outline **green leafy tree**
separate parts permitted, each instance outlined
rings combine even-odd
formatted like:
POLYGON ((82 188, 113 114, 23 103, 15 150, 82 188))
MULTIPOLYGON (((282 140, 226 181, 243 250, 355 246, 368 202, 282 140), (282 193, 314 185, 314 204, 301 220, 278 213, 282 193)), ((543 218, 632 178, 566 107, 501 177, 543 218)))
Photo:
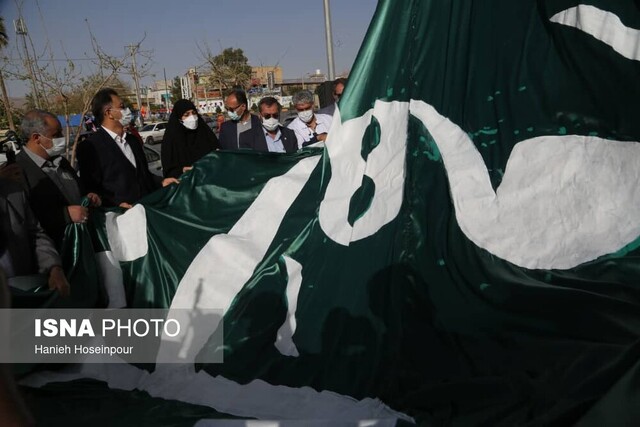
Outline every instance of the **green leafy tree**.
POLYGON ((248 60, 242 49, 226 48, 219 55, 214 55, 206 44, 204 49, 200 49, 202 56, 206 63, 209 69, 209 78, 212 83, 218 86, 217 88, 223 91, 230 88, 237 87, 245 89, 249 87, 251 78, 251 67, 248 63, 248 60))
POLYGON ((181 82, 180 78, 181 77, 178 76, 174 77, 172 86, 170 91, 171 101, 173 103, 174 103, 178 100, 182 99, 181 82))

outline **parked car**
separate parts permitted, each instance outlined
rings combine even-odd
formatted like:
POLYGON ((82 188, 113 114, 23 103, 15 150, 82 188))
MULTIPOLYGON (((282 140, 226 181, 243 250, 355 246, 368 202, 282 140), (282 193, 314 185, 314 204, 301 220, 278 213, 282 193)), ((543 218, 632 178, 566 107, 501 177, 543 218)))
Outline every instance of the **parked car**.
POLYGON ((141 137, 144 143, 151 145, 162 141, 167 126, 167 122, 160 122, 152 124, 148 124, 142 127, 139 131, 141 137))
POLYGON ((5 137, 0 138, 0 165, 8 161, 11 162, 15 161, 15 155, 21 150, 22 143, 19 137, 16 132, 12 131, 7 131, 4 136, 5 137))
POLYGON ((163 175, 162 167, 161 162, 161 158, 159 153, 153 149, 143 144, 143 148, 148 165, 148 170, 153 174, 162 177, 163 175))

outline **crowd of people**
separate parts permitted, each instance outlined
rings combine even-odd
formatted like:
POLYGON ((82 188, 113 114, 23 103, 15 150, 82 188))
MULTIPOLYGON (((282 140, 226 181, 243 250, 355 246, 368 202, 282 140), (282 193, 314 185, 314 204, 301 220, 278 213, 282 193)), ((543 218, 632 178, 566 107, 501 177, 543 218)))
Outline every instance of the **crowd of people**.
MULTIPOLYGON (((67 225, 88 222, 92 209, 100 206, 130 208, 143 197, 161 187, 179 183, 180 176, 192 168, 199 159, 214 150, 249 150, 277 153, 291 153, 311 144, 325 141, 330 127, 335 104, 315 113, 313 93, 302 90, 292 98, 298 116, 286 128, 280 123, 283 108, 275 97, 265 97, 258 102, 258 115, 251 114, 244 90, 232 90, 223 100, 229 120, 219 123, 219 139, 206 123, 191 101, 183 99, 176 102, 171 113, 162 144, 161 156, 164 178, 155 176, 149 171, 140 136, 131 125, 133 115, 115 90, 106 88, 97 92, 92 101, 91 133, 76 145, 78 170, 63 156, 67 148, 60 121, 54 114, 41 110, 33 110, 26 113, 20 125, 25 144, 13 161, 0 165, 0 307, 25 307, 39 303, 38 298, 21 302, 20 297, 37 289, 47 289, 47 293, 63 300, 74 295, 63 269, 63 263, 60 255, 67 225)), ((18 397, 8 369, 3 366, 0 375, 0 416, 6 421, 20 425, 30 425, 33 421, 18 397)), ((333 85, 334 101, 339 101, 346 81, 338 78, 333 85)), ((106 306, 107 301, 96 301, 96 306, 106 306)))
MULTIPOLYGON (((228 93, 223 101, 229 119, 220 124, 219 138, 205 122, 192 101, 183 99, 176 102, 171 113, 162 144, 161 156, 164 178, 150 173, 140 138, 131 127, 132 113, 115 90, 106 87, 95 94, 91 106, 95 129, 77 145, 77 171, 64 156, 67 147, 60 122, 54 114, 40 110, 29 111, 24 117, 21 126, 25 144, 13 163, 0 165, 0 271, 7 277, 9 289, 29 283, 35 287, 44 285, 64 298, 73 292, 64 274, 60 253, 67 224, 88 222, 92 209, 99 206, 130 208, 143 197, 164 186, 178 184, 181 175, 191 169, 198 160, 214 150, 248 150, 277 153, 292 153, 306 146, 325 141, 330 127, 335 103, 316 113, 313 93, 304 90, 295 94, 292 101, 298 116, 286 127, 281 124, 282 107, 275 97, 263 97, 258 104, 258 115, 251 113, 245 91, 236 89, 228 93)), ((338 102, 346 83, 343 78, 333 83, 334 100, 338 102)))

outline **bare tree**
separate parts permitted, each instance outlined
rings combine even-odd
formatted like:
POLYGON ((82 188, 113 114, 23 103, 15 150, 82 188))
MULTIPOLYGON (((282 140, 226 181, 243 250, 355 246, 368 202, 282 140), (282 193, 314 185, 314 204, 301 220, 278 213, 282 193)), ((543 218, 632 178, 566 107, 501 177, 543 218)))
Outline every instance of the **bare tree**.
MULTIPOLYGON (((94 62, 98 72, 89 79, 84 79, 81 86, 78 88, 82 103, 81 115, 84 117, 90 108, 91 101, 96 92, 105 87, 111 82, 115 81, 119 72, 125 67, 130 58, 128 53, 121 57, 108 54, 100 45, 92 31, 88 20, 85 19, 90 36, 93 53, 95 55, 94 62)), ((75 133, 75 137, 71 151, 71 157, 70 162, 75 165, 75 157, 77 144, 84 124, 82 119, 75 133)))
MULTIPOLYGON (((4 105, 9 128, 15 132, 15 126, 13 120, 10 102, 6 89, 3 75, 1 67, 0 70, 0 87, 2 94, 2 101, 4 105)), ((7 35, 3 17, 0 17, 0 52, 8 45, 8 37, 7 35)), ((6 59, 2 62, 6 64, 6 59)))

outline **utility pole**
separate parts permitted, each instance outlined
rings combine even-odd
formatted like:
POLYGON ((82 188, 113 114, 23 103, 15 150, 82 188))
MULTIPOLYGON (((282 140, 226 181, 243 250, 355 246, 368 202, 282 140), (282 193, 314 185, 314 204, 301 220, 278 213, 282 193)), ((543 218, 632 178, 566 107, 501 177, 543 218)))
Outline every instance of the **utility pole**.
POLYGON ((333 81, 335 79, 335 75, 334 60, 333 51, 332 32, 331 27, 330 4, 330 0, 324 0, 325 31, 327 50, 328 72, 329 76, 329 80, 333 81))
POLYGON ((137 70, 136 61, 136 55, 139 45, 129 45, 124 48, 128 48, 132 59, 132 71, 134 79, 135 85, 136 95, 137 107, 139 111, 141 108, 141 100, 140 95, 139 78, 137 70))
POLYGON ((25 55, 25 65, 30 76, 31 81, 32 85, 34 103, 36 108, 39 109, 41 108, 40 98, 38 90, 37 83, 33 66, 32 60, 31 60, 26 40, 27 30, 26 26, 22 17, 20 17, 13 21, 16 34, 21 37, 23 43, 23 47, 25 55))
POLYGON ((165 85, 165 104, 166 112, 169 113, 169 98, 167 82, 166 74, 166 70, 167 69, 163 68, 163 72, 165 85))

